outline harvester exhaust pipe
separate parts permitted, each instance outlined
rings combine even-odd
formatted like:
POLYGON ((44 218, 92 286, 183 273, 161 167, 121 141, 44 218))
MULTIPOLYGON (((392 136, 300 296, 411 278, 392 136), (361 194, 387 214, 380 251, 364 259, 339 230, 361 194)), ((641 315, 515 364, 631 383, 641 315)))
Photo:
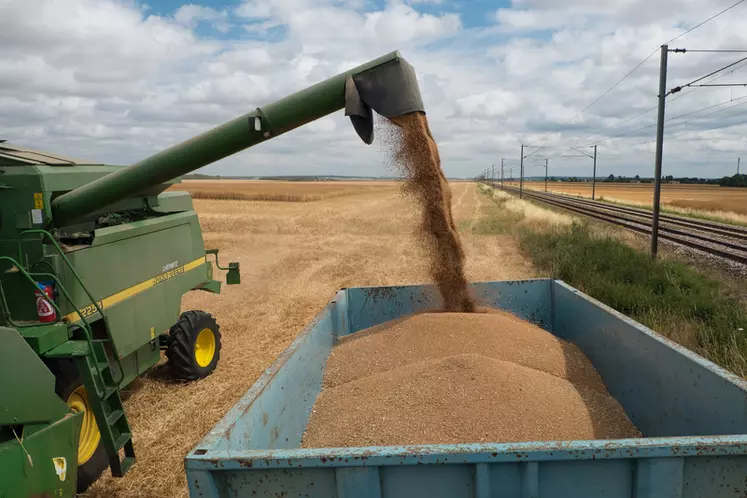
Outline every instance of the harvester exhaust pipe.
POLYGON ((358 134, 366 144, 373 143, 373 110, 386 117, 393 117, 416 111, 425 111, 413 68, 395 51, 239 117, 174 146, 57 197, 51 203, 55 226, 68 225, 91 213, 138 194, 148 187, 171 180, 344 108, 358 134))

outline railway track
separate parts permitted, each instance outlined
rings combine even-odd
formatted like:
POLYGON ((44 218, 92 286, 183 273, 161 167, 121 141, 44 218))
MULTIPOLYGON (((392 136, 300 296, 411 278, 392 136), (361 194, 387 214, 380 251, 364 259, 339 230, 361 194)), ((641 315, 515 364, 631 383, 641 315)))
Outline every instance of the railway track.
MULTIPOLYGON (((661 214, 659 222, 659 238, 710 254, 728 260, 747 265, 747 228, 665 214, 661 214)), ((651 235, 652 212, 643 209, 621 206, 556 194, 547 193, 524 189, 523 196, 526 198, 622 227, 643 234, 651 235)), ((512 187, 503 187, 507 191, 518 195, 520 189, 512 187)))

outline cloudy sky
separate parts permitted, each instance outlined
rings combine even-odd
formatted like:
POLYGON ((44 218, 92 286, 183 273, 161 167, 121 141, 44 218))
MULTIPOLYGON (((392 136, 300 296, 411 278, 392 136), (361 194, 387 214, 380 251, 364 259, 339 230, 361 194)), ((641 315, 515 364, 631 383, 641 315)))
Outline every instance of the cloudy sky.
MULTIPOLYGON (((255 0, 203 0, 203 4, 169 0, 0 0, 0 140, 102 162, 127 164, 262 105, 397 48, 416 68, 428 116, 449 176, 470 177, 505 158, 510 166, 518 163, 521 143, 545 147, 527 160, 529 175, 542 175, 544 158, 549 156, 550 174, 591 175, 591 159, 568 157, 573 146, 591 152, 589 145, 599 144, 598 175, 652 175, 659 54, 653 56, 609 94, 582 114, 578 114, 660 45, 729 6, 737 0, 255 0)), ((672 96, 667 112, 664 174, 717 177, 734 173, 739 154, 747 161, 747 91, 741 87, 688 89, 672 96)), ((364 146, 340 112, 202 169, 204 173, 232 175, 314 174, 386 175, 382 146, 364 146)), ((747 49, 747 1, 674 42, 671 46, 693 49, 747 49)), ((738 53, 670 54, 669 88, 686 83, 747 55, 738 53)), ((747 83, 747 61, 709 79, 716 83, 747 83)))

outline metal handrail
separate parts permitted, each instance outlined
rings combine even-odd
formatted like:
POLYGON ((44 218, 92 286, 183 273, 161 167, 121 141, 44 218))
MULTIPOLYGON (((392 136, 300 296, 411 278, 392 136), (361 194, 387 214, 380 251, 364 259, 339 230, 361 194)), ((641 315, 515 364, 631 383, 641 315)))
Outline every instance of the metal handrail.
MULTIPOLYGON (((89 348, 90 354, 95 355, 92 334, 92 329, 90 324, 77 307, 57 275, 50 273, 28 273, 17 260, 8 256, 0 256, 0 261, 5 260, 10 262, 29 282, 36 289, 38 289, 37 281, 33 278, 36 276, 54 280, 58 288, 69 302, 74 306, 84 326, 82 327, 85 339, 89 348)), ((26 324, 15 322, 12 318, 9 306, 8 306, 4 291, 0 281, 0 300, 7 313, 8 322, 15 327, 20 329, 38 326, 38 322, 26 324)), ((60 322, 61 312, 59 307, 52 298, 47 301, 52 305, 56 312, 54 324, 60 322)), ((94 384, 98 397, 102 397, 106 393, 99 390, 99 386, 94 384)))
MULTIPOLYGON (((19 257, 23 252, 22 243, 22 238, 28 234, 40 234, 49 239, 66 265, 69 270, 94 306, 104 322, 106 331, 111 343, 112 352, 120 373, 120 378, 114 382, 118 385, 124 380, 124 368, 122 363, 114 341, 111 337, 108 319, 98 301, 92 295, 85 285, 72 264, 65 254, 60 245, 48 231, 41 229, 33 229, 31 230, 26 230, 20 234, 18 241, 19 247, 19 257)), ((65 289, 64 293, 69 302, 74 306, 77 314, 87 323, 79 309, 70 298, 65 289)), ((60 283, 59 285, 64 291, 64 286, 60 283)), ((55 281, 60 282, 55 276, 55 281)), ((88 328, 93 332, 89 325, 88 328)), ((92 343, 91 348, 93 353, 92 343)))
MULTIPOLYGON (((13 320, 5 295, 4 291, 2 288, 2 284, 0 281, 0 299, 5 310, 6 310, 8 322, 15 328, 27 328, 37 326, 37 322, 31 323, 20 323, 13 320)), ((11 257, 7 256, 0 256, 0 261, 9 261, 12 265, 17 270, 27 279, 34 289, 38 289, 37 281, 26 271, 18 261, 11 257)), ((56 311, 56 318, 54 323, 59 322, 60 310, 53 300, 49 300, 50 303, 56 311)))

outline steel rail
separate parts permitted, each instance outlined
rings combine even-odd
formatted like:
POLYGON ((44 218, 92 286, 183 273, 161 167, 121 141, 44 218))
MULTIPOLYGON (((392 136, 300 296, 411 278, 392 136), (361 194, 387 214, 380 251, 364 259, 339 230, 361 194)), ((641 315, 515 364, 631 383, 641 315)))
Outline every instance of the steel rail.
MULTIPOLYGON (((614 213, 605 212, 606 206, 588 206, 581 200, 555 194, 543 194, 525 190, 524 195, 530 198, 550 205, 622 227, 639 233, 651 235, 651 227, 640 221, 621 216, 614 213)), ((726 259, 747 265, 747 246, 736 244, 694 233, 660 226, 659 238, 673 242, 726 259), (738 251, 745 254, 735 254, 707 244, 702 244, 690 239, 695 239, 738 251)), ((506 189, 512 192, 519 190, 509 187, 506 189)))

